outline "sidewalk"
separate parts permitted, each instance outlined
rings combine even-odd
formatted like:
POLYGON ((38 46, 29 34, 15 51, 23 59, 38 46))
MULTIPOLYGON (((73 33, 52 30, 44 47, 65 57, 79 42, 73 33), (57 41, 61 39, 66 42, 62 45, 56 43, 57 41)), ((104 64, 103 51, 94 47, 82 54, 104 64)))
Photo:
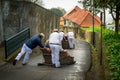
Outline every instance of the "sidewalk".
POLYGON ((76 61, 76 63, 71 65, 63 65, 62 68, 53 68, 52 66, 46 65, 41 66, 37 66, 37 63, 42 62, 43 62, 43 57, 39 55, 35 55, 31 56, 30 57, 29 63, 25 66, 23 66, 21 65, 21 61, 16 64, 18 65, 14 66, 13 67, 12 63, 8 63, 5 65, 1 67, 0 68, 0 79, 3 80, 11 80, 9 79, 14 80, 85 80, 86 74, 86 73, 89 69, 91 61, 91 53, 89 44, 87 42, 80 40, 81 41, 77 40, 75 42, 75 49, 73 49, 69 50, 71 56, 73 56, 75 61, 76 61))

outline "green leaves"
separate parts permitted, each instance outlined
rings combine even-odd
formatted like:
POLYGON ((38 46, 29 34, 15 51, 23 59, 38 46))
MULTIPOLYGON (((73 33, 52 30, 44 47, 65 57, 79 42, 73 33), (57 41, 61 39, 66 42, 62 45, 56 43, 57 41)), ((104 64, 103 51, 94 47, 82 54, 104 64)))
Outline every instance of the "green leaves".
POLYGON ((63 9, 59 7, 57 8, 52 8, 51 11, 57 15, 61 17, 62 16, 63 16, 66 11, 63 9))
POLYGON ((111 70, 112 80, 120 80, 120 37, 119 33, 118 35, 113 32, 109 30, 104 30, 103 33, 103 41, 105 44, 107 48, 106 50, 107 54, 107 57, 109 64, 111 70))

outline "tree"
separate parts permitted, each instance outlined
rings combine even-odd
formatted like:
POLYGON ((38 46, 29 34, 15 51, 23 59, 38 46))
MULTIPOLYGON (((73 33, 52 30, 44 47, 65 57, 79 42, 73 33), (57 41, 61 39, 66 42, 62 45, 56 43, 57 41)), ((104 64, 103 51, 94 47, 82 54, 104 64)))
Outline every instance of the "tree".
MULTIPOLYGON (((96 4, 93 4, 92 0, 84 0, 82 1, 78 1, 78 3, 82 3, 83 4, 83 8, 89 10, 91 12, 93 12, 93 6, 94 8, 94 12, 95 10, 94 14, 97 15, 99 12, 100 14, 101 9, 99 7, 98 8, 96 4)), ((94 3, 96 3, 95 1, 94 3)))
POLYGON ((109 9, 109 11, 112 17, 115 22, 115 33, 118 34, 119 23, 120 15, 120 0, 86 0, 88 1, 84 0, 87 2, 83 4, 87 6, 90 6, 86 4, 89 3, 94 2, 93 7, 95 7, 97 9, 106 9, 104 8, 109 9))
POLYGON ((37 5, 43 6, 44 4, 43 5, 43 0, 34 0, 34 3, 39 4, 37 5))
POLYGON ((110 13, 112 17, 115 22, 115 33, 118 34, 119 23, 120 15, 120 0, 98 0, 100 7, 103 7, 108 8, 110 13), (103 3, 104 3, 104 4, 103 5, 103 3))
POLYGON ((43 3, 43 0, 23 0, 25 1, 29 1, 39 5, 41 6, 45 5, 43 3))
POLYGON ((51 8, 51 11, 61 17, 62 16, 67 12, 63 9, 59 7, 57 8, 51 8))

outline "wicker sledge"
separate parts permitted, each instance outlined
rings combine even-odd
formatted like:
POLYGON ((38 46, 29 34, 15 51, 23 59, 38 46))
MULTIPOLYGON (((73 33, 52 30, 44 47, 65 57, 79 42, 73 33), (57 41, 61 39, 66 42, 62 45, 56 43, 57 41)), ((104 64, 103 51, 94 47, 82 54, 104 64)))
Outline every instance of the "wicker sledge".
MULTIPOLYGON (((69 55, 67 50, 64 50, 60 52, 60 64, 63 65, 68 64, 66 65, 73 64, 75 63, 74 58, 75 57, 72 57, 69 55)), ((46 50, 42 50, 44 59, 45 59, 45 62, 43 63, 48 64, 52 64, 51 57, 51 52, 49 50, 45 49, 46 50)))
MULTIPOLYGON (((62 48, 65 49, 70 49, 70 48, 67 36, 65 36, 62 41, 62 48)), ((75 48, 75 44, 72 46, 74 46, 73 49, 75 48)))

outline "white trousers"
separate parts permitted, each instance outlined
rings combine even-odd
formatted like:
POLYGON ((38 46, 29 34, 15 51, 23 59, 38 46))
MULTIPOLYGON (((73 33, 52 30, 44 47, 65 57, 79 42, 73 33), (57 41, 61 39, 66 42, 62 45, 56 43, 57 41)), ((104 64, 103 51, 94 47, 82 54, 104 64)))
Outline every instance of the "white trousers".
POLYGON ((24 58, 23 63, 27 63, 27 62, 29 58, 29 56, 32 52, 32 51, 28 46, 27 48, 26 44, 23 44, 21 51, 17 56, 15 59, 19 61, 21 57, 25 54, 24 58))
POLYGON ((59 57, 60 49, 60 45, 58 45, 50 44, 51 51, 52 59, 52 64, 55 64, 55 67, 60 67, 60 63, 59 59, 60 55, 59 57))
POLYGON ((73 48, 74 46, 74 39, 72 38, 68 38, 68 40, 70 48, 73 48))

